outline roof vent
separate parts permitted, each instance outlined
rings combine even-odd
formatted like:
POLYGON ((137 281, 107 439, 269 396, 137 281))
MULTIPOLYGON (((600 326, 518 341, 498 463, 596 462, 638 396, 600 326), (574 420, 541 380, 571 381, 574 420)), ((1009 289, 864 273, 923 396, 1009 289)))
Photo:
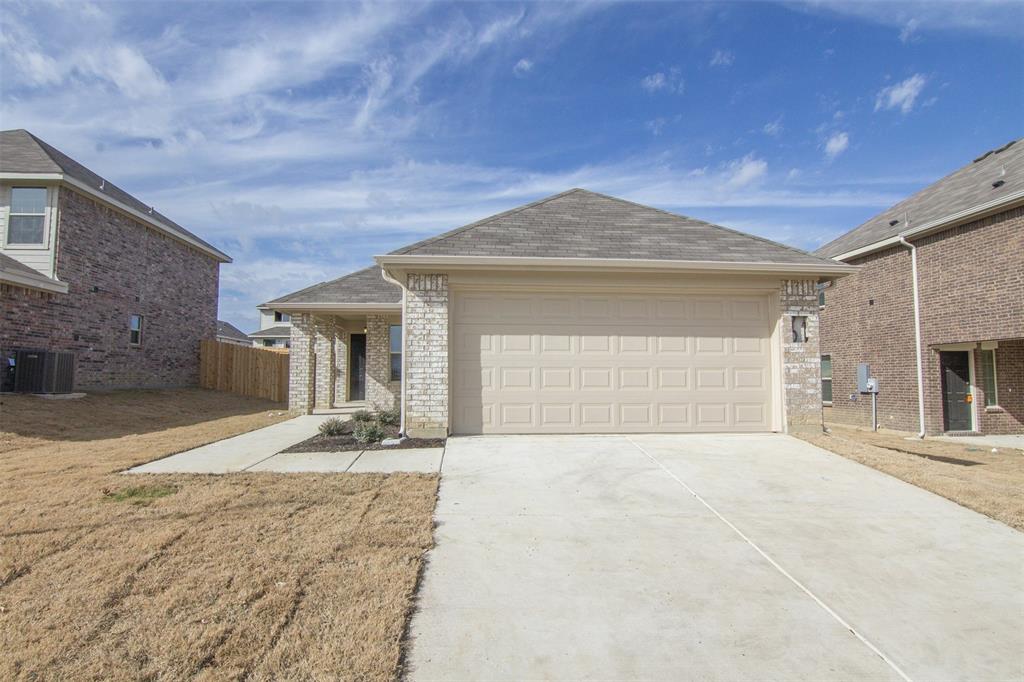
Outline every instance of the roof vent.
POLYGON ((148 212, 151 216, 154 212, 154 207, 150 206, 152 207, 149 207, 148 212))
POLYGON ((983 160, 989 156, 994 154, 998 154, 1006 150, 1015 144, 1018 141, 1013 140, 999 148, 985 152, 984 154, 977 158, 972 162, 976 163, 983 160))
POLYGON ((992 187, 994 188, 998 188, 1004 185, 1005 181, 1001 179, 992 183, 992 187))
POLYGON ((893 219, 889 221, 889 226, 894 226, 899 223, 899 220, 897 219, 893 219))
POLYGON ((101 181, 99 185, 99 189, 102 190, 105 188, 105 180, 101 178, 101 181))

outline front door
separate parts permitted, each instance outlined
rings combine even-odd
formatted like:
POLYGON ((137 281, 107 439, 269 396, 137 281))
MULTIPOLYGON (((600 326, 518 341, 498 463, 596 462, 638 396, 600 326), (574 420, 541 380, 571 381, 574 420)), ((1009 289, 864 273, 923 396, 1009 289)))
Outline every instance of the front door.
POLYGON ((366 334, 352 334, 350 338, 349 377, 349 400, 354 401, 365 400, 366 379, 365 375, 366 363, 366 334))
POLYGON ((972 425, 971 404, 967 398, 971 391, 969 361, 969 353, 965 351, 941 351, 940 356, 940 369, 942 377, 942 382, 944 417, 944 431, 971 431, 972 425))

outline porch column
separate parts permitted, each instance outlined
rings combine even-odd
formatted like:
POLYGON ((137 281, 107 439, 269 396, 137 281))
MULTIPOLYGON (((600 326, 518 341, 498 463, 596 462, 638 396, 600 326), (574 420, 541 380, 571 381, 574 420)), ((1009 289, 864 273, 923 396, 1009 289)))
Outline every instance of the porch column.
POLYGON ((336 323, 333 317, 315 317, 315 352, 316 356, 315 395, 315 407, 321 409, 329 409, 334 406, 335 390, 335 349, 336 323))
POLYGON ((390 346, 389 329, 390 325, 387 315, 367 315, 366 328, 366 398, 368 406, 374 410, 395 408, 396 399, 389 386, 390 380, 390 346))
POLYGON ((818 295, 815 280, 783 280, 781 284, 782 342, 783 359, 782 378, 784 386, 786 426, 788 430, 801 429, 820 429, 823 421, 820 372, 819 319, 818 295), (794 340, 793 321, 795 317, 804 317, 805 341, 794 340))
POLYGON ((412 437, 444 437, 448 435, 449 417, 448 354, 449 287, 447 274, 408 274, 404 315, 403 316, 405 339, 405 389, 406 431, 412 437))
POLYGON ((291 320, 291 346, 289 354, 289 411, 303 414, 311 414, 313 407, 315 376, 315 357, 313 324, 310 314, 294 314, 291 320))
POLYGON ((335 381, 334 398, 337 403, 346 402, 348 393, 347 388, 348 373, 347 369, 348 359, 348 337, 349 333, 339 322, 334 342, 335 374, 335 381))

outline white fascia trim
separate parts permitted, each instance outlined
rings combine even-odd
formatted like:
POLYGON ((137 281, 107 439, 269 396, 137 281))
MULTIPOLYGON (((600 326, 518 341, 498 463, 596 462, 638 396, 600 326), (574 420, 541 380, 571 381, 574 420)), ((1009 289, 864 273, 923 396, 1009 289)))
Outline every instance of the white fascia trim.
MULTIPOLYGON (((82 182, 69 176, 57 176, 66 184, 102 202, 112 206, 138 220, 180 241, 184 242, 224 263, 233 262, 231 257, 215 248, 203 244, 186 234, 148 215, 110 197, 82 182)), ((18 179, 28 176, 20 175, 18 179)))
POLYGON ((842 275, 856 272, 858 267, 838 263, 834 265, 825 264, 817 265, 762 262, 695 261, 646 259, 564 258, 481 256, 380 255, 373 258, 383 267, 443 267, 450 269, 494 268, 499 269, 551 269, 560 270, 571 269, 654 270, 709 272, 774 273, 831 276, 842 275))
POLYGON ((44 280, 29 276, 5 271, 0 271, 0 282, 11 284, 23 287, 55 293, 60 293, 64 294, 68 293, 69 288, 67 283, 54 280, 44 280))
POLYGON ((1001 211, 1024 199, 1024 189, 1008 195, 999 199, 984 203, 937 219, 905 231, 899 234, 832 257, 835 261, 844 261, 900 244, 902 238, 919 237, 931 232, 939 231, 984 215, 1001 211))
POLYGON ((402 308, 401 303, 396 303, 276 303, 271 306, 273 310, 288 312, 292 311, 299 312, 312 311, 367 312, 382 311, 389 312, 396 311, 400 312, 402 308))
POLYGON ((7 180, 16 181, 20 180, 33 181, 45 181, 58 182, 64 179, 63 173, 31 173, 9 172, 0 172, 0 180, 7 180))

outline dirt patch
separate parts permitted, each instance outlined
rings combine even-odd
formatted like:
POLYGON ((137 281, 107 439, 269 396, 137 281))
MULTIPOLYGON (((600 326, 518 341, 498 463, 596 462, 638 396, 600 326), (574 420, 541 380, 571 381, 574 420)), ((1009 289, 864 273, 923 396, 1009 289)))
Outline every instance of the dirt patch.
POLYGON ((153 475, 127 477, 117 473, 125 468, 283 420, 280 405, 209 390, 111 392, 73 401, 44 401, 28 396, 4 396, 0 402, 0 679, 157 679, 206 678, 391 680, 399 676, 400 642, 423 553, 432 545, 432 512, 436 497, 436 475, 309 474, 153 475))
POLYGON ((945 441, 908 439, 908 434, 883 430, 878 432, 839 425, 829 425, 830 434, 793 434, 811 443, 909 482, 1018 529, 1024 531, 1024 454, 1020 450, 999 448, 994 454, 989 447, 972 444, 966 438, 963 444, 945 441))
MULTIPOLYGON (((439 438, 428 439, 418 438, 407 438, 397 445, 386 446, 380 443, 359 443, 352 434, 355 421, 345 421, 342 426, 342 434, 335 436, 324 436, 319 434, 283 450, 286 453, 297 452, 341 452, 365 450, 379 450, 444 447, 447 439, 439 438)), ((382 425, 386 433, 385 438, 389 439, 398 438, 399 430, 397 426, 382 425)))

